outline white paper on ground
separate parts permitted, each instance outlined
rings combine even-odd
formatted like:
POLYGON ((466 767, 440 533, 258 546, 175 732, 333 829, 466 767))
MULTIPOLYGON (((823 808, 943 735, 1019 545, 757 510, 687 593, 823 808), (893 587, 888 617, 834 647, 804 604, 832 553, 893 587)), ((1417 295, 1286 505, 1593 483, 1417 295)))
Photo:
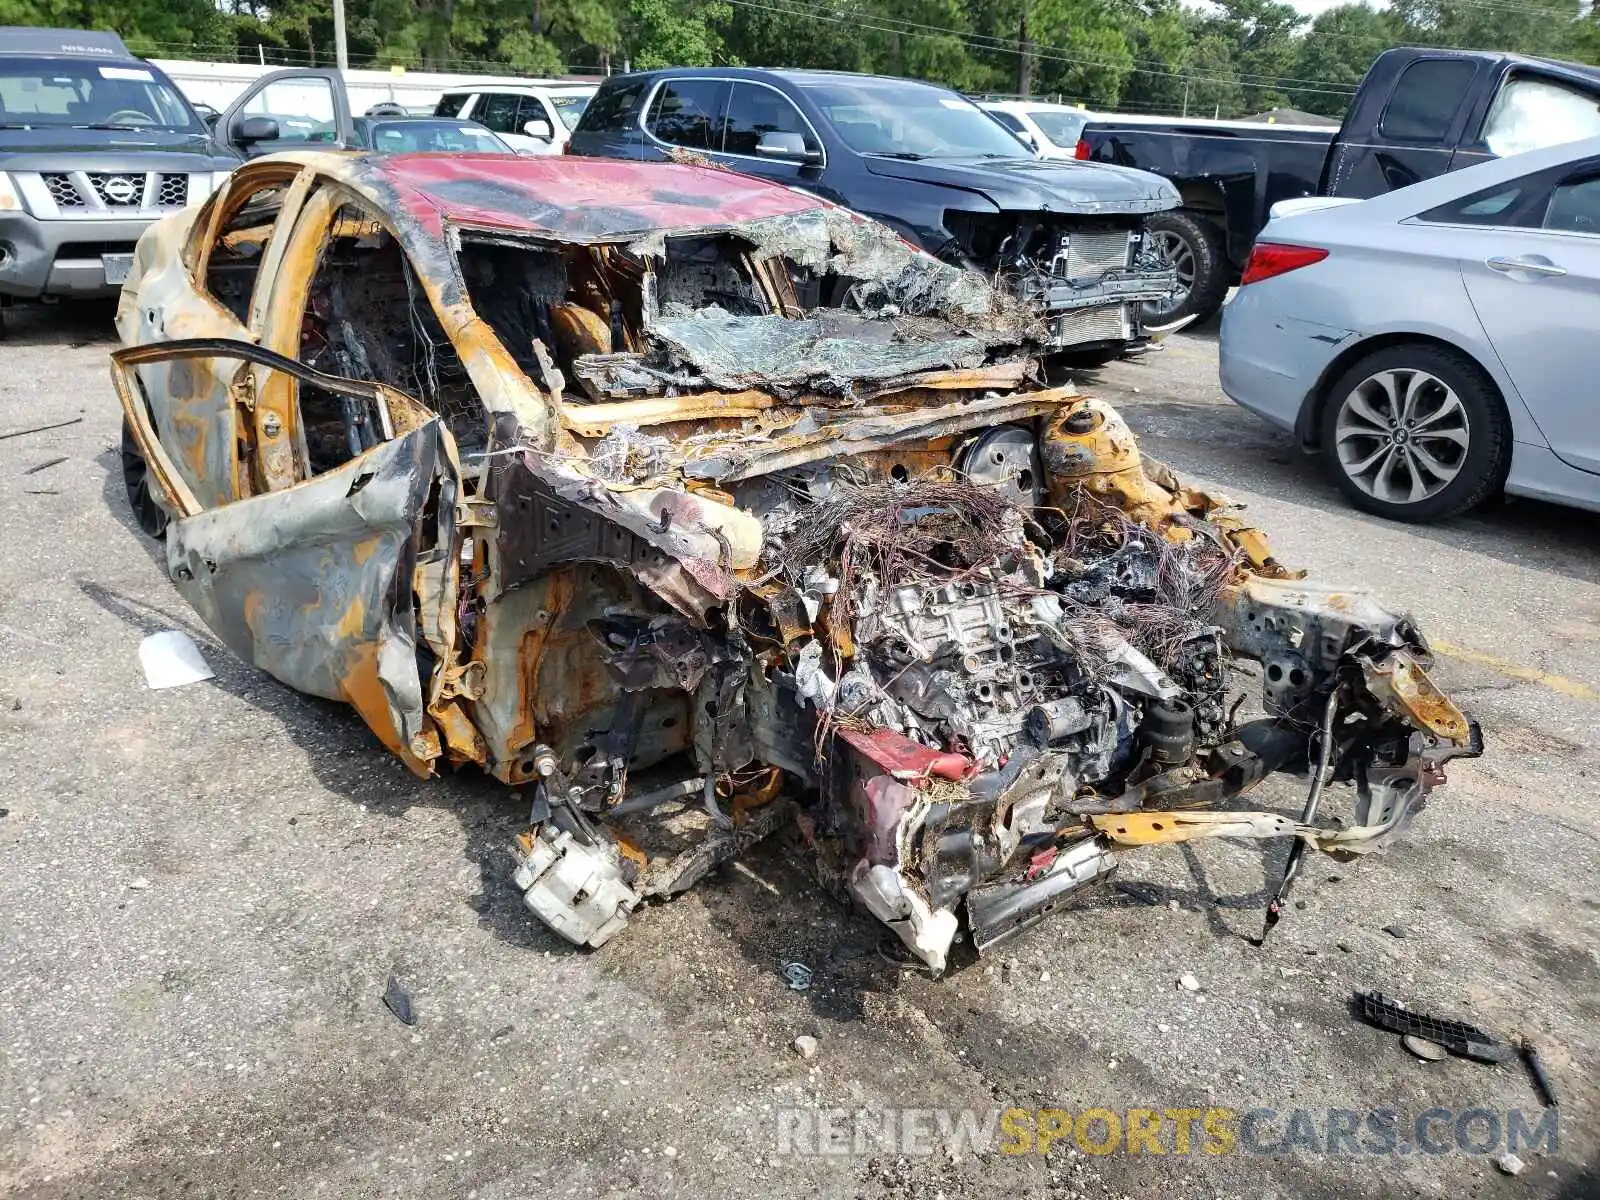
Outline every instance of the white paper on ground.
POLYGON ((162 689, 190 684, 214 677, 214 672, 209 668, 196 644, 185 632, 174 630, 167 630, 147 636, 139 645, 139 658, 150 689, 162 689))

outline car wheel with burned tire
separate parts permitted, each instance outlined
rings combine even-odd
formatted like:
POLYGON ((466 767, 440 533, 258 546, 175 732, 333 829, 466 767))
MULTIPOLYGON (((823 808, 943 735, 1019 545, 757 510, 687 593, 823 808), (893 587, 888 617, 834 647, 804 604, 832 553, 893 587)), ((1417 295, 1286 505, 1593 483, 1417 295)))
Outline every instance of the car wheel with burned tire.
POLYGON ((1415 343, 1385 347, 1365 356, 1349 367, 1329 389, 1321 416, 1320 443, 1322 456, 1339 487, 1357 508, 1399 521, 1432 521, 1459 515, 1481 504, 1503 486, 1511 451, 1511 427, 1497 386, 1477 364, 1463 354, 1438 345, 1415 343))
POLYGON ((1217 312, 1225 299, 1230 279, 1222 232, 1208 218, 1177 209, 1154 214, 1146 219, 1146 240, 1162 260, 1173 268, 1177 276, 1177 287, 1166 300, 1145 302, 1142 309, 1143 322, 1148 326, 1160 326, 1192 316, 1204 319, 1217 312))
POLYGON ((164 539, 169 517, 156 501, 151 491, 148 464, 126 419, 122 423, 120 451, 122 475, 132 514, 141 531, 152 538, 164 539))

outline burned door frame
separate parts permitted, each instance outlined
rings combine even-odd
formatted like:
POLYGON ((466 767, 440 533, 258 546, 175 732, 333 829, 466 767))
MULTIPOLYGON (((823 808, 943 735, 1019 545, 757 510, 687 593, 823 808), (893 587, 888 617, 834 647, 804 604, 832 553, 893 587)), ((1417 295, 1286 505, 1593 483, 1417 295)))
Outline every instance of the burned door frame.
MULTIPOLYGON (((283 238, 304 198, 309 171, 299 163, 278 162, 240 168, 182 232, 183 244, 162 271, 142 277, 136 296, 129 296, 128 312, 119 314, 119 324, 131 319, 141 327, 140 342, 151 344, 202 337, 241 342, 252 341, 267 303, 283 238), (223 226, 252 195, 278 178, 288 190, 263 248, 250 302, 251 321, 247 326, 212 294, 205 277, 208 265, 223 226)), ((251 443, 234 391, 241 365, 227 359, 185 357, 142 365, 137 372, 151 418, 164 446, 174 453, 175 466, 196 498, 206 505, 223 504, 260 491, 249 457, 240 450, 251 443)))
MULTIPOLYGON (((168 572, 177 588, 231 651, 297 690, 352 704, 384 744, 418 775, 429 776, 445 745, 431 710, 446 697, 453 663, 459 568, 456 514, 461 475, 453 439, 442 420, 414 399, 383 384, 326 375, 271 351, 232 339, 187 339, 113 352, 112 375, 128 426, 148 465, 153 486, 174 518, 167 531, 168 572), (159 438, 140 399, 136 370, 142 365, 204 358, 234 360, 373 405, 394 435, 349 461, 286 489, 206 506, 188 487, 159 438), (423 679, 422 647, 434 666, 423 679)), ((235 392, 248 390, 241 370, 235 392)))

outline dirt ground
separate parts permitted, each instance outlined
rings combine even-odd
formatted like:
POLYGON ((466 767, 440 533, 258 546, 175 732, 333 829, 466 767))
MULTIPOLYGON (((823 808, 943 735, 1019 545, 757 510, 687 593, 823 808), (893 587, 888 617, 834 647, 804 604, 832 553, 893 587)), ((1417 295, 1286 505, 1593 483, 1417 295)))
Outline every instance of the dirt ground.
MULTIPOLYGON (((1598 1196, 1600 863, 1600 517, 1520 501, 1432 529, 1403 527, 1354 514, 1286 439, 1228 403, 1216 387, 1214 332, 1177 337, 1166 352, 1109 368, 1084 386, 1123 408, 1148 452, 1244 503, 1286 559, 1325 578, 1374 584, 1442 645, 1438 678, 1483 721, 1489 748, 1482 761, 1456 764, 1404 845, 1365 863, 1314 858, 1291 911, 1264 949, 1250 943, 1284 849, 1222 842, 1129 856, 1117 878, 999 953, 934 980, 881 959, 874 924, 822 895, 788 847, 773 843, 669 905, 648 908, 602 952, 575 952, 531 920, 509 880, 506 846, 526 807, 480 777, 414 781, 345 709, 294 694, 220 648, 168 584, 159 550, 132 527, 119 474, 105 307, 14 313, 0 352, 0 1190, 9 1196, 750 1196, 1417 1197, 1598 1196), (1395 1152, 1328 1153, 1322 1137, 1267 1153, 1086 1154, 1066 1138, 1048 1156, 936 1143, 927 1156, 881 1149, 816 1157, 781 1152, 784 1115, 900 1109, 1270 1109, 1281 1141, 1291 1110, 1399 1113, 1395 1152), (1521 1110, 1534 1125, 1544 1112, 1521 1064, 1423 1063, 1349 1013, 1351 993, 1367 988, 1540 1045, 1560 1095, 1559 1132, 1513 1179, 1470 1148, 1430 1154, 1407 1137, 1418 1113, 1521 1110), (144 687, 138 641, 161 628, 190 631, 217 673, 214 681, 157 693, 144 687), (379 1001, 391 972, 411 991, 418 1024, 405 1027, 379 1001), (796 960, 815 972, 809 991, 791 991, 780 970, 796 960), (67 428, 15 437, 9 431, 80 417, 67 428), (791 1047, 798 1034, 819 1041, 809 1063, 791 1047)), ((1265 805, 1296 810, 1304 784, 1290 778, 1261 794, 1265 805)))

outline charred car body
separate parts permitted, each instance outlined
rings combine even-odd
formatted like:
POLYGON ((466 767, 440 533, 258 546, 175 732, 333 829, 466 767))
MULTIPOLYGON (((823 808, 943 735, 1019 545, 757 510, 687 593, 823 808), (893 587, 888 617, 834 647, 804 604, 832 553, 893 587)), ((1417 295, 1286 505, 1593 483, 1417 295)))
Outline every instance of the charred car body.
POLYGON ((672 68, 607 78, 574 131, 567 153, 652 161, 690 155, 815 193, 886 224, 931 254, 984 275, 1029 303, 1046 319, 1037 331, 1040 349, 1066 353, 1079 362, 1108 359, 1140 337, 1139 306, 1164 301, 1177 287, 1177 275, 1145 238, 1144 218, 1179 204, 1177 189, 1158 175, 1108 164, 1043 162, 988 114, 961 95, 921 81, 838 72, 731 68, 672 68))
POLYGON ((825 878, 883 920, 923 963, 941 969, 963 916, 981 949, 1003 941, 1112 868, 1127 848, 1206 836, 1283 837, 1341 854, 1378 849, 1405 827, 1453 755, 1478 752, 1477 728, 1428 682, 1426 641, 1368 594, 1294 579, 1229 508, 1145 460, 1116 412, 1091 398, 1039 383, 1037 316, 978 277, 918 252, 885 228, 793 190, 695 166, 457 157, 297 154, 247 164, 208 205, 162 222, 142 242, 120 309, 113 372, 125 413, 128 489, 146 530, 164 534, 171 579, 228 647, 292 687, 348 702, 414 773, 472 764, 533 796, 530 829, 516 844, 515 880, 534 914, 574 943, 602 945, 646 898, 670 896, 777 827, 797 827, 825 878), (1311 761, 1315 781, 1302 819, 1219 807, 1273 769, 1311 761), (1230 655, 1260 661, 1268 718, 1238 726, 1228 686, 1230 655), (1351 781, 1354 804, 1342 823, 1317 811, 1331 780, 1351 781))

